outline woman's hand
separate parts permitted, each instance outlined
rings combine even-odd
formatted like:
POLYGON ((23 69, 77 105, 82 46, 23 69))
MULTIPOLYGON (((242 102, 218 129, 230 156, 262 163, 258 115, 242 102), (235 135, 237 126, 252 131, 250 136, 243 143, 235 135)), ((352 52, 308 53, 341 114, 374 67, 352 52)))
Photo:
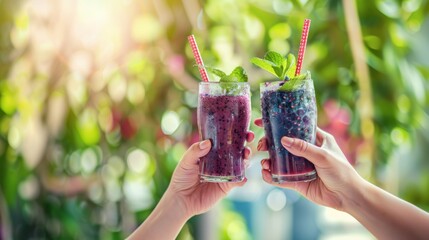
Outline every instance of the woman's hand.
MULTIPOLYGON (((295 155, 304 157, 314 164, 318 175, 317 179, 309 182, 285 182, 280 184, 272 182, 270 167, 270 159, 265 159, 261 161, 263 179, 268 183, 276 186, 293 189, 297 191, 310 200, 318 204, 334 208, 340 210, 344 210, 344 200, 354 192, 364 180, 358 174, 350 164, 337 144, 333 136, 317 128, 316 139, 316 144, 314 145, 296 138, 283 137, 281 141, 283 146, 290 152, 295 155)), ((266 139, 264 136, 258 143, 258 151, 268 151, 266 139)), ((262 120, 258 119, 254 122, 257 126, 262 127, 262 120)))
MULTIPOLYGON (((168 188, 154 210, 144 222, 128 238, 129 240, 136 239, 176 239, 179 232, 188 219, 195 215, 208 211, 211 208, 220 200, 225 197, 230 190, 235 187, 244 185, 247 179, 241 182, 229 183, 205 183, 200 182, 199 169, 199 158, 204 156, 210 151, 211 143, 208 139, 194 144, 186 151, 174 172, 168 188)), ((246 147, 243 152, 243 158, 246 162, 251 153, 250 149, 246 147)), ((254 140, 254 134, 250 131, 247 135, 247 142, 254 140)))
MULTIPOLYGON (((170 184, 167 191, 167 194, 172 194, 177 200, 183 208, 189 217, 208 211, 214 204, 227 195, 230 190, 235 187, 244 185, 248 179, 244 179, 242 182, 226 183, 214 183, 200 182, 199 169, 199 158, 205 156, 210 151, 211 143, 208 139, 201 142, 193 144, 187 151, 182 158, 179 164, 174 171, 170 184)), ((243 153, 243 157, 247 162, 251 152, 250 148, 246 147, 243 153)), ((254 138, 254 133, 248 132, 246 141, 251 142, 254 138)))

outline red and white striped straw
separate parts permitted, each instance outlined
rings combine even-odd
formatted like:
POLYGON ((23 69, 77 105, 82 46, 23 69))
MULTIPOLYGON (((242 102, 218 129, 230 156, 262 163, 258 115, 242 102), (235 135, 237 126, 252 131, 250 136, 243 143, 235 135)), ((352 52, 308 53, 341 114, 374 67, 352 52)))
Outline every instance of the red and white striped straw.
POLYGON ((204 66, 203 61, 200 54, 196 41, 194 35, 190 35, 189 37, 188 35, 188 40, 191 46, 194 57, 196 62, 198 66, 201 77, 204 82, 208 82, 209 81, 207 72, 204 66))
POLYGON ((298 56, 297 65, 296 69, 295 76, 297 76, 300 74, 304 57, 305 52, 306 48, 307 40, 310 26, 311 20, 309 19, 305 19, 302 32, 299 49, 298 56))

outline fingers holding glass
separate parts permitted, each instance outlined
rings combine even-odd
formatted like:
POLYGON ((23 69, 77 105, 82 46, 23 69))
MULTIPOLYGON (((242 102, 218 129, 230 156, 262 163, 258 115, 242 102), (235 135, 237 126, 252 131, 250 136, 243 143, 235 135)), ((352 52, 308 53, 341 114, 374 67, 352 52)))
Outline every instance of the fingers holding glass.
POLYGON ((270 159, 264 159, 262 160, 261 161, 261 166, 263 170, 267 170, 270 171, 270 159))
POLYGON ((249 144, 250 143, 254 140, 255 136, 255 135, 252 131, 248 131, 246 135, 246 140, 249 144))
POLYGON ((267 140, 265 136, 261 138, 258 143, 257 150, 260 151, 267 151, 268 149, 267 140))
POLYGON ((255 120, 254 123, 255 125, 259 127, 263 127, 263 123, 262 118, 259 118, 255 120))
POLYGON ((243 151, 243 159, 249 159, 251 155, 251 149, 249 147, 245 147, 243 151))
POLYGON ((268 157, 267 159, 263 159, 261 160, 261 164, 262 170, 261 168, 262 177, 264 181, 270 184, 274 183, 273 182, 271 174, 270 165, 270 160, 268 157))

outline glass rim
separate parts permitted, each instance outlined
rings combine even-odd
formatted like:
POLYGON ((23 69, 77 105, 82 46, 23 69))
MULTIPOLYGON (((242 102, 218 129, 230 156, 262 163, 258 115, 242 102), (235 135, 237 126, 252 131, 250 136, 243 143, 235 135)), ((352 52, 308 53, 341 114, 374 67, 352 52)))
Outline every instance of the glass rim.
POLYGON ((199 82, 199 85, 221 85, 219 84, 226 85, 249 85, 249 82, 199 82))
MULTIPOLYGON (((273 80, 268 80, 260 83, 260 86, 270 84, 270 85, 273 84, 285 82, 285 80, 282 80, 277 79, 273 80)), ((306 72, 301 74, 301 75, 304 74, 306 75, 304 79, 301 79, 301 81, 313 81, 312 76, 310 71, 306 71, 306 72)), ((294 79, 293 77, 292 79, 294 79)))
MULTIPOLYGON (((269 80, 267 81, 266 81, 260 83, 261 87, 263 84, 264 86, 268 84, 270 85, 273 84, 285 82, 284 80, 277 80, 271 81, 269 80)), ((313 79, 311 78, 307 78, 300 80, 301 81, 313 81, 313 79)))

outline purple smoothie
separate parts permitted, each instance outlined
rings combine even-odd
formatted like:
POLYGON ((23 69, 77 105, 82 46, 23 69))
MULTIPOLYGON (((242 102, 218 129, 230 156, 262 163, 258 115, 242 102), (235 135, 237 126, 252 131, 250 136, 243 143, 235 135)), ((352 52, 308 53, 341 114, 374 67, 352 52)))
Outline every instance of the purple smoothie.
POLYGON ((200 176, 202 181, 223 182, 221 181, 229 182, 240 181, 244 179, 245 171, 243 160, 243 153, 246 136, 248 130, 250 118, 250 103, 248 94, 235 96, 223 95, 216 95, 200 93, 199 97, 198 118, 198 123, 201 139, 210 139, 212 143, 212 147, 208 154, 200 159, 200 176))
POLYGON ((281 144, 281 137, 286 136, 301 139, 313 144, 315 143, 317 122, 317 114, 316 103, 313 85, 311 80, 305 80, 300 88, 288 91, 275 90, 270 90, 262 91, 261 101, 262 113, 264 128, 267 140, 268 149, 271 161, 271 174, 275 182, 294 181, 310 181, 316 179, 316 172, 313 164, 303 157, 296 156, 287 151, 281 144))

